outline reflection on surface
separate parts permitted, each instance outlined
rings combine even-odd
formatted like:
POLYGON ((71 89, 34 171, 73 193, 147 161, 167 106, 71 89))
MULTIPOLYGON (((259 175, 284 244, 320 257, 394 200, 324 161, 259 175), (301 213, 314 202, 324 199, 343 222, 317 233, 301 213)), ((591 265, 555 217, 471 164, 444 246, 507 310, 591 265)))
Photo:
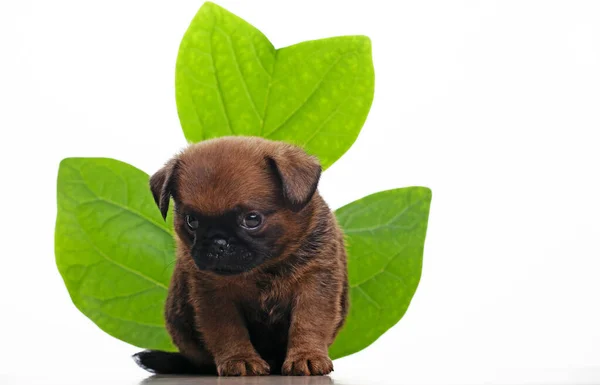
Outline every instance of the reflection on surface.
POLYGON ((154 375, 143 380, 139 385, 189 385, 187 384, 202 385, 214 384, 221 385, 333 385, 334 381, 329 376, 259 376, 237 377, 198 376, 174 376, 154 375))

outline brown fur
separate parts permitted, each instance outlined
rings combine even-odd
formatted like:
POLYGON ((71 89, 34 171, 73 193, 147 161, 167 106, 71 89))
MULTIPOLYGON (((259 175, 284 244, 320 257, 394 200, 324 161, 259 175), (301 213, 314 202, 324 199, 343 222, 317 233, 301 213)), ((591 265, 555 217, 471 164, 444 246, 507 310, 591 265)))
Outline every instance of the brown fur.
MULTIPOLYGON (((331 372, 333 367, 327 351, 344 322, 348 309, 348 290, 346 260, 343 237, 333 214, 316 190, 321 169, 317 160, 295 146, 257 138, 227 137, 191 145, 151 178, 151 188, 162 215, 166 216, 170 196, 174 200, 177 259, 165 311, 167 327, 174 343, 197 372, 217 371, 219 375, 262 375, 272 373, 288 375, 319 375, 331 372), (191 212, 217 219, 233 210, 255 210, 267 213, 264 227, 252 236, 269 240, 268 256, 257 265, 235 274, 225 275, 199 268, 193 257, 194 239, 187 226, 185 215, 191 212)), ((159 372, 178 372, 146 363, 139 364, 159 372)))

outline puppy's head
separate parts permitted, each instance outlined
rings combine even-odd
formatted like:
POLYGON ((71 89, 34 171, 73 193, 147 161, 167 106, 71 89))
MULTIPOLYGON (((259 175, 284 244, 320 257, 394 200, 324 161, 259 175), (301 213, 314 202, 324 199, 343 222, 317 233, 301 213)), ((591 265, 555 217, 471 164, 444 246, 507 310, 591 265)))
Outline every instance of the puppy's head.
POLYGON ((264 262, 277 257, 301 241, 302 235, 309 225, 311 214, 310 203, 315 194, 321 171, 321 166, 316 158, 308 155, 300 148, 287 144, 258 138, 238 137, 227 137, 205 141, 192 145, 170 161, 150 179, 150 185, 155 201, 165 219, 171 198, 175 201, 174 224, 183 256, 192 258, 198 268, 223 275, 242 273, 250 270, 264 262))

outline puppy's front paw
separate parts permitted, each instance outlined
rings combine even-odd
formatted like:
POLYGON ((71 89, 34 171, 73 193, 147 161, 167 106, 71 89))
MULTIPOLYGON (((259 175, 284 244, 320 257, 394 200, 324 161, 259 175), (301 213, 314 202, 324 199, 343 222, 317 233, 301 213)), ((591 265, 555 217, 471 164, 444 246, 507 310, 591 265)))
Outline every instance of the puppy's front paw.
POLYGON ((326 354, 320 353, 305 352, 303 353, 297 353, 289 354, 284 363, 282 369, 282 375, 289 375, 304 376, 313 375, 324 375, 333 371, 333 365, 331 360, 326 354))
POLYGON ((233 358, 220 363, 217 367, 218 374, 221 376, 245 376, 268 375, 270 371, 269 365, 259 357, 250 357, 248 358, 233 358))

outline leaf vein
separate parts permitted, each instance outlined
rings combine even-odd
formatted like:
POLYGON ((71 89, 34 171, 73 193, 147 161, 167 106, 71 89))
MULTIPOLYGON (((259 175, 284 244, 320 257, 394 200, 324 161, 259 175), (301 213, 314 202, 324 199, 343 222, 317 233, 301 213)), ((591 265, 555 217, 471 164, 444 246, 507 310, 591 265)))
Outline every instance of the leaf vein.
POLYGON ((223 34, 226 38, 228 42, 229 47, 230 47, 236 67, 238 73, 241 79, 245 93, 248 98, 255 113, 260 120, 261 117, 255 103, 249 91, 247 83, 241 71, 238 60, 236 51, 233 44, 231 37, 223 30, 215 25, 215 29, 223 34))
MULTIPOLYGON (((88 242, 93 248, 96 253, 102 257, 109 262, 110 262, 124 270, 129 272, 142 278, 150 282, 154 283, 154 284, 167 290, 167 286, 153 279, 138 271, 132 269, 120 263, 109 257, 94 243, 85 230, 84 227, 79 224, 79 227, 88 242)), ((74 219, 78 222, 76 215, 74 219)))
POLYGON ((359 286, 354 287, 354 288, 361 292, 365 298, 379 310, 381 310, 382 309, 380 305, 368 294, 367 294, 365 290, 359 286))
POLYGON ((264 132, 264 128, 267 116, 268 109, 270 100, 270 95, 273 83, 274 83, 275 71, 279 51, 275 51, 275 55, 273 68, 269 82, 265 98, 263 114, 261 122, 261 128, 260 135, 263 136, 264 132))
POLYGON ((271 78, 272 78, 272 74, 266 69, 259 56, 253 41, 252 42, 252 37, 246 34, 250 42, 250 46, 252 47, 252 50, 260 66, 267 75, 271 78))
POLYGON ((409 227, 403 226, 395 226, 392 224, 396 221, 409 210, 418 204, 424 201, 426 197, 422 197, 417 200, 405 208, 395 216, 389 220, 385 223, 369 227, 344 229, 344 233, 347 234, 366 232, 373 232, 373 231, 385 228, 400 229, 404 229, 406 230, 414 228, 415 224, 409 227))
MULTIPOLYGON (((232 128, 230 120, 223 97, 223 93, 221 87, 215 61, 213 60, 211 61, 214 72, 216 83, 219 98, 228 127, 231 134, 235 134, 232 128)), ((210 49, 211 49, 210 53, 211 57, 214 57, 213 44, 212 40, 214 33, 214 28, 211 32, 209 42, 210 40, 210 49)))
POLYGON ((156 328, 165 329, 165 325, 163 324, 147 323, 139 321, 131 320, 115 316, 111 314, 109 314, 97 308, 93 309, 90 309, 89 312, 94 312, 103 314, 105 316, 119 321, 132 323, 144 326, 156 328))
POLYGON ((91 200, 84 202, 87 204, 96 202, 100 201, 119 208, 127 212, 129 212, 139 217, 152 224, 163 231, 171 237, 174 235, 167 229, 153 220, 141 213, 128 207, 118 203, 111 200, 106 199, 96 195, 97 198, 95 200, 91 200))
POLYGON ((109 303, 117 300, 124 299, 132 299, 132 298, 146 294, 149 292, 159 289, 163 289, 159 287, 151 287, 139 291, 134 293, 127 294, 114 296, 112 297, 103 299, 94 297, 92 296, 87 296, 90 298, 103 304, 109 303))
POLYGON ((276 132, 286 125, 292 117, 296 115, 306 104, 315 94, 329 74, 344 58, 350 55, 356 55, 358 51, 352 51, 346 53, 342 55, 328 68, 312 90, 303 102, 278 126, 266 135, 266 137, 270 137, 276 132))

